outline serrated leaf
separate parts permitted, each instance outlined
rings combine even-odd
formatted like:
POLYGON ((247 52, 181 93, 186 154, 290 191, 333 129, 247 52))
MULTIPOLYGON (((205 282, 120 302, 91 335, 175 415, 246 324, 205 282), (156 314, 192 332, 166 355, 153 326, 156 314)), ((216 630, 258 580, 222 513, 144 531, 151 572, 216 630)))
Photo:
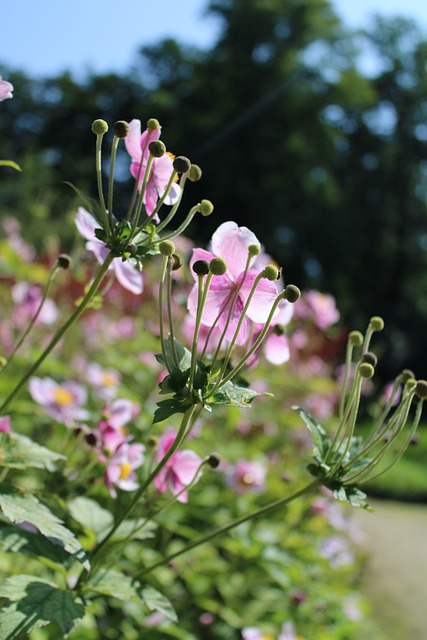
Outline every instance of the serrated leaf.
POLYGON ((65 549, 72 557, 83 565, 87 569, 91 568, 85 552, 77 540, 72 532, 65 527, 60 519, 50 512, 48 508, 37 500, 33 495, 3 483, 0 486, 0 506, 6 518, 15 523, 28 522, 34 526, 53 544, 57 544, 65 549))
POLYGON ((62 632, 66 636, 84 616, 85 610, 83 605, 75 600, 70 592, 62 590, 54 583, 33 576, 23 575, 15 575, 0 584, 0 597, 9 599, 12 603, 2 609, 0 613, 0 637, 4 640, 11 640, 22 638, 24 633, 28 634, 32 630, 46 625, 53 621, 57 622, 62 632))
MULTIPOLYGON (((191 352, 185 347, 179 343, 176 339, 172 342, 171 338, 167 338, 164 342, 164 345, 166 358, 169 364, 177 367, 180 371, 184 372, 191 368, 191 352), (178 362, 175 361, 175 357, 172 344, 174 345, 178 362)), ((166 363, 163 354, 157 354, 155 357, 160 364, 166 365, 166 363)))
POLYGON ((366 494, 355 485, 347 485, 334 483, 330 483, 325 485, 332 490, 334 497, 338 500, 346 502, 355 507, 364 509, 370 511, 372 510, 366 502, 366 494))
POLYGON ((0 545, 3 551, 11 553, 20 553, 45 558, 57 564, 63 565, 70 557, 66 551, 61 547, 51 543, 45 537, 14 525, 6 524, 2 523, 0 527, 0 545))
POLYGON ((24 469, 28 467, 43 468, 50 471, 54 470, 54 463, 65 458, 65 456, 52 451, 47 448, 36 443, 28 437, 16 434, 9 435, 5 433, 0 433, 0 466, 18 469, 24 469))
POLYGON ((21 167, 15 162, 10 160, 0 160, 0 166, 5 166, 10 167, 20 172, 22 171, 21 167))
POLYGON ((169 398, 171 399, 164 400, 157 403, 157 408, 154 414, 153 420, 153 424, 160 422, 170 417, 175 414, 181 413, 185 413, 189 406, 180 402, 175 398, 169 398))
POLYGON ((178 620, 177 616, 170 601, 162 594, 151 586, 146 586, 141 591, 142 598, 149 609, 163 614, 165 617, 174 622, 178 620))
POLYGON ((94 500, 82 496, 74 499, 68 502, 68 506, 71 516, 84 527, 93 531, 97 537, 101 536, 113 523, 113 515, 107 510, 102 507, 94 500))
POLYGON ((141 596, 137 589, 140 583, 133 584, 133 579, 121 572, 114 570, 106 570, 100 569, 97 573, 90 577, 86 584, 87 588, 93 591, 122 600, 136 599, 141 600, 141 596))
POLYGON ((206 399, 206 403, 210 405, 217 404, 231 406, 236 406, 240 408, 250 408, 252 402, 256 397, 263 396, 271 396, 271 394, 257 392, 248 388, 236 385, 230 380, 211 396, 206 399))
POLYGON ((315 445, 314 454, 316 460, 321 463, 325 461, 329 453, 331 446, 331 441, 322 427, 315 421, 313 417, 302 408, 298 406, 293 406, 292 409, 297 411, 307 426, 312 436, 315 445))
POLYGON ((189 377, 190 369, 182 371, 176 368, 172 368, 171 373, 162 380, 160 384, 160 394, 164 395, 174 393, 181 392, 185 387, 189 377))

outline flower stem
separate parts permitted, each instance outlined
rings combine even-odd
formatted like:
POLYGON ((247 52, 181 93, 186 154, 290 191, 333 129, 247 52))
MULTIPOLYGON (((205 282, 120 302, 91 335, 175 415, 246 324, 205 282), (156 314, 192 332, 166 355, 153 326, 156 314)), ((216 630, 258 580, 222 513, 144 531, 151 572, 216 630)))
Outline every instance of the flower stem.
POLYGON ((108 238, 112 237, 111 236, 111 231, 107 215, 106 207, 103 193, 102 178, 102 172, 101 151, 103 134, 97 135, 96 146, 96 166, 97 182, 99 199, 102 216, 102 224, 107 234, 108 238))

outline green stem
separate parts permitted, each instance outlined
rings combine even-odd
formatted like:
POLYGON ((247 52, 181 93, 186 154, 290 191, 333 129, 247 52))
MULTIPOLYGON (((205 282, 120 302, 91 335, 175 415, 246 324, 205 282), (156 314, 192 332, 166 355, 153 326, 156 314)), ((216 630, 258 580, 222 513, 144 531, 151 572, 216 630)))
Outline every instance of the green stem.
POLYGON ((0 416, 4 413, 6 409, 25 384, 29 378, 33 375, 69 329, 76 321, 86 308, 96 293, 101 283, 103 278, 114 258, 113 254, 109 253, 104 262, 101 266, 90 288, 77 308, 71 316, 57 332, 47 347, 35 363, 31 366, 5 400, 0 408, 0 416))
POLYGON ((107 234, 108 238, 111 238, 111 231, 107 215, 105 202, 103 193, 102 178, 102 172, 101 151, 103 134, 99 134, 101 135, 97 135, 96 146, 96 169, 98 192, 102 217, 102 223, 105 230, 107 234))
POLYGON ((113 194, 114 180, 115 162, 117 149, 120 138, 114 136, 113 141, 111 154, 110 165, 109 185, 108 198, 108 214, 110 227, 112 230, 114 226, 113 219, 113 194))
POLYGON ((173 206, 171 210, 167 216, 157 227, 157 234, 159 234, 169 223, 173 218, 180 204, 182 198, 184 187, 186 181, 186 177, 184 174, 181 178, 179 185, 180 185, 181 191, 179 198, 173 206))
POLYGON ((168 261, 166 277, 167 297, 167 311, 169 327, 170 340, 172 352, 176 367, 179 368, 179 361, 176 349, 172 307, 172 281, 171 274, 173 261, 170 258, 168 261))
POLYGON ((198 275, 198 300, 195 325, 192 347, 191 358, 191 365, 188 386, 190 393, 192 392, 193 384, 196 371, 197 361, 197 347, 203 311, 205 306, 210 286, 213 276, 213 275, 210 271, 207 276, 205 285, 203 290, 203 283, 204 275, 198 275))
MULTIPOLYGON (((165 190, 163 194, 159 199, 154 209, 150 215, 138 229, 138 232, 142 231, 154 218, 157 214, 164 202, 168 194, 176 176, 178 172, 173 171, 171 175, 165 190)), ((158 234, 158 229, 157 232, 158 234)))
POLYGON ((215 538, 244 523, 269 514, 285 506, 296 499, 314 492, 322 483, 321 479, 316 479, 295 493, 285 498, 280 499, 260 508, 256 511, 237 518, 226 525, 215 530, 201 537, 186 545, 174 553, 164 558, 158 562, 148 567, 133 579, 138 580, 145 575, 160 566, 167 564, 179 556, 215 538))
POLYGON ((173 239, 182 233, 188 226, 191 222, 194 216, 199 210, 199 205, 195 205, 190 211, 183 223, 178 228, 178 229, 165 236, 160 239, 161 241, 173 239))

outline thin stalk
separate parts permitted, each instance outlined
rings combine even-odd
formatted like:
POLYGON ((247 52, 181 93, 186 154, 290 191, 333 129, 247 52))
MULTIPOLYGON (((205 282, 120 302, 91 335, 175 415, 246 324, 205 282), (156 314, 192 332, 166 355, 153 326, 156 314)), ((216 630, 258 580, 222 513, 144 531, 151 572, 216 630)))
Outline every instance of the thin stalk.
POLYGON ((181 555, 227 532, 244 523, 269 514, 285 506, 296 499, 314 492, 323 482, 319 479, 315 479, 300 490, 289 496, 273 502, 251 513, 240 517, 232 521, 226 525, 215 530, 201 537, 186 545, 174 553, 166 557, 154 564, 148 567, 140 573, 135 576, 134 580, 138 580, 158 567, 167 564, 181 555))
POLYGON ((339 412, 340 421, 343 417, 346 397, 349 378, 351 367, 352 361, 352 357, 354 346, 348 340, 346 352, 345 369, 344 381, 343 379, 341 394, 339 412))
POLYGON ((181 178, 179 183, 181 190, 179 197, 177 201, 173 206, 167 217, 157 226, 157 233, 160 233, 169 223, 173 218, 180 204, 182 197, 185 183, 187 179, 185 173, 181 178))
POLYGON ((200 275, 198 277, 198 299, 196 317, 191 354, 191 365, 188 386, 190 393, 192 392, 193 386, 197 363, 197 347, 203 311, 206 301, 213 275, 210 271, 207 276, 205 285, 203 289, 203 280, 204 276, 200 275))
POLYGON ((96 293, 114 257, 112 253, 110 252, 101 266, 91 286, 75 311, 64 324, 56 333, 44 351, 34 364, 30 367, 15 387, 4 401, 0 408, 0 415, 2 415, 6 409, 28 380, 37 370, 51 352, 69 329, 76 321, 86 308, 96 293))
POLYGON ((175 341, 175 336, 173 319, 172 306, 172 281, 171 274, 173 262, 169 256, 167 272, 166 274, 167 298, 167 312, 168 316, 169 330, 172 353, 176 365, 179 369, 179 362, 176 350, 175 341))
POLYGON ((329 461, 330 457, 334 451, 339 438, 346 423, 350 415, 351 410, 357 398, 357 394, 358 392, 360 397, 361 388, 358 384, 359 374, 356 374, 350 394, 337 430, 330 447, 329 452, 325 460, 325 464, 329 461))
MULTIPOLYGON (((165 190, 163 194, 159 199, 154 209, 150 215, 138 229, 138 232, 142 231, 154 218, 157 214, 164 202, 168 194, 178 172, 173 171, 171 175, 165 190)), ((157 231, 158 234, 158 228, 157 231)))
POLYGON ((96 169, 97 181, 99 200, 101 207, 102 218, 103 226, 107 234, 108 238, 111 238, 111 231, 107 215, 106 208, 103 191, 102 180, 102 169, 101 154, 102 142, 103 134, 98 134, 96 141, 96 169))
POLYGON ((142 209, 144 196, 149 176, 151 170, 151 166, 154 158, 150 152, 145 170, 143 180, 139 194, 135 212, 131 215, 131 222, 132 226, 131 237, 134 235, 137 228, 140 215, 142 209))
POLYGON ((199 205, 195 205, 191 209, 183 223, 178 227, 178 229, 165 236, 161 238, 161 241, 172 239, 183 233, 184 230, 188 227, 192 220, 194 216, 199 210, 199 205))
POLYGON ((169 373, 171 372, 171 368, 168 360, 166 352, 164 335, 163 318, 163 292, 164 282, 168 264, 169 258, 168 256, 163 256, 161 275, 159 289, 159 334, 162 354, 165 365, 169 373))
POLYGON ((112 146, 110 162, 109 188, 108 193, 108 211, 109 223, 112 230, 114 226, 113 217, 113 198, 114 178, 115 164, 117 149, 120 138, 114 135, 112 146))
MULTIPOLYGON (((328 474, 331 478, 340 467, 344 460, 350 448, 358 412, 360 402, 362 379, 360 375, 357 375, 356 390, 355 396, 349 416, 349 425, 343 438, 342 442, 346 441, 346 445, 343 452, 328 474)), ((331 451, 334 449, 331 446, 331 451)), ((337 452, 339 454, 339 447, 337 452)))
POLYGON ((126 216, 126 220, 131 220, 131 218, 138 193, 138 185, 141 175, 143 165, 144 161, 144 155, 148 145, 149 135, 147 135, 144 146, 141 151, 141 159, 138 170, 138 173, 136 177, 135 182, 134 188, 131 200, 128 211, 126 216))

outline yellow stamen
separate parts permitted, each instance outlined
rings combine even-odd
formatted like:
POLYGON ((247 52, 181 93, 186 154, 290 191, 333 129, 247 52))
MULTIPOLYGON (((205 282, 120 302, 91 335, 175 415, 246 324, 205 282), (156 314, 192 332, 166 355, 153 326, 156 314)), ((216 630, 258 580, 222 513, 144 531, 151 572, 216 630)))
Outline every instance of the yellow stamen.
POLYGON ((113 373, 109 372, 104 372, 102 377, 103 385, 107 387, 111 387, 116 385, 116 379, 113 373))
POLYGON ((61 387, 56 387, 53 392, 54 399, 56 404, 63 406, 68 406, 74 403, 74 399, 72 393, 68 390, 61 387))
MULTIPOLYGON (((166 151, 166 155, 168 155, 172 160, 172 162, 175 158, 176 157, 175 154, 172 153, 168 151, 166 151)), ((175 176, 174 181, 175 182, 179 181, 178 180, 178 176, 175 176)))
POLYGON ((122 480, 126 480, 130 475, 132 471, 132 467, 130 463, 128 462, 121 464, 120 466, 120 475, 119 479, 122 480))

